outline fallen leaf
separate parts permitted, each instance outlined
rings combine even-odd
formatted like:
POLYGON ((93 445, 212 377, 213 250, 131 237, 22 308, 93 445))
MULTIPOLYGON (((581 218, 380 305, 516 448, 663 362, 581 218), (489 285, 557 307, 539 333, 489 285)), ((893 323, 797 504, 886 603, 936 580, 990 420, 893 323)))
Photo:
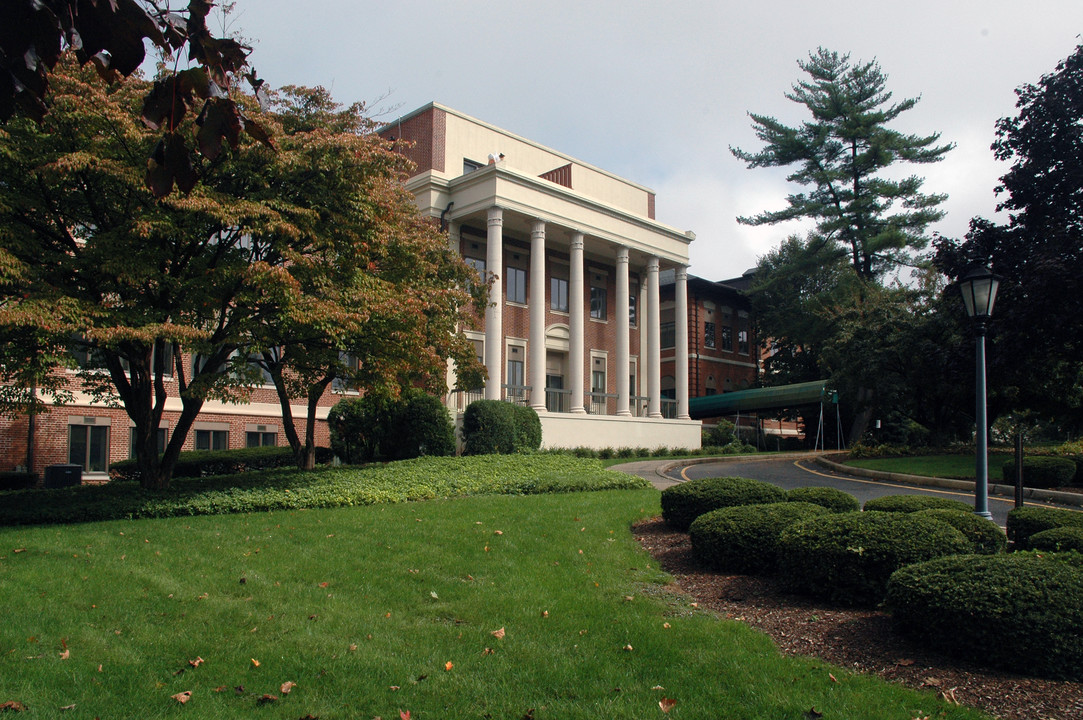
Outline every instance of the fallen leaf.
POLYGON ((400 720, 410 720, 411 715, 409 711, 400 711, 400 720))
POLYGON ((227 686, 219 686, 214 689, 214 692, 219 693, 225 691, 227 688, 227 686))
POLYGON ((398 691, 400 688, 400 686, 395 685, 391 685, 393 686, 390 686, 390 690, 394 691, 398 691))
POLYGON ((358 648, 357 644, 350 644, 348 648, 349 653, 350 652, 356 652, 358 648))
POLYGON ((7 701, 0 704, 0 711, 5 711, 22 712, 27 710, 26 706, 23 703, 15 701, 7 701))
POLYGON ((952 688, 948 690, 941 692, 940 695, 942 699, 955 705, 960 705, 960 702, 956 698, 954 692, 956 688, 952 688))
POLYGON ((549 612, 546 610, 541 612, 542 617, 547 617, 549 616, 549 612))
POLYGON ((805 720, 817 720, 823 717, 823 714, 816 710, 814 706, 804 713, 805 720))
POLYGON ((624 600, 627 602, 630 602, 634 600, 634 596, 624 596, 624 600))
POLYGON ((438 594, 434 591, 430 591, 430 596, 434 599, 439 599, 439 598, 438 594))
POLYGON ((633 651, 633 647, 629 644, 625 646, 624 646, 623 650, 629 652, 633 651))
POLYGON ((677 701, 674 699, 663 697, 659 702, 659 706, 663 712, 668 714, 670 710, 674 707, 677 701))
POLYGON ((265 694, 257 700, 257 704, 263 705, 272 703, 277 702, 279 698, 277 696, 269 694, 265 694))
POLYGON ((189 660, 188 663, 191 667, 195 668, 204 663, 204 661, 202 658, 197 656, 197 658, 193 660, 189 660))
POLYGON ((900 659, 896 661, 896 666, 912 666, 915 662, 911 659, 900 659))
POLYGON ((59 710, 62 711, 66 711, 73 710, 77 707, 75 703, 69 705, 60 707, 59 710))
POLYGON ((329 582, 324 581, 326 582, 320 582, 318 587, 325 588, 329 587, 329 582))
POLYGON ((501 627, 500 629, 491 632, 491 635, 499 639, 503 639, 505 636, 505 628, 501 627))
POLYGON ((664 623, 663 624, 663 628, 666 629, 670 629, 671 627, 670 623, 666 622, 664 623))
POLYGON ((280 686, 280 692, 284 695, 288 694, 296 687, 296 683, 292 681, 287 681, 280 686))
POLYGON ((652 692, 653 691, 664 691, 665 687, 658 685, 651 687, 652 692))
POLYGON ((452 662, 448 661, 445 665, 445 671, 450 671, 454 666, 452 662))
POLYGON ((16 554, 26 552, 26 548, 17 548, 12 551, 16 554))
POLYGON ((829 673, 829 677, 832 682, 837 683, 838 681, 833 674, 829 673))
POLYGON ((504 534, 503 531, 497 530, 495 532, 494 530, 494 535, 502 535, 504 534))
POLYGON ((70 650, 68 649, 64 649, 63 651, 59 653, 59 656, 61 660, 68 660, 70 657, 70 650))
POLYGON ((172 699, 181 704, 187 703, 190 699, 192 695, 191 691, 183 691, 172 696, 171 695, 172 699))
POLYGON ((486 647, 483 651, 483 655, 490 655, 495 653, 495 652, 492 648, 486 647))
POLYGON ((260 662, 254 658, 251 658, 251 662, 254 667, 258 667, 260 666, 260 662))

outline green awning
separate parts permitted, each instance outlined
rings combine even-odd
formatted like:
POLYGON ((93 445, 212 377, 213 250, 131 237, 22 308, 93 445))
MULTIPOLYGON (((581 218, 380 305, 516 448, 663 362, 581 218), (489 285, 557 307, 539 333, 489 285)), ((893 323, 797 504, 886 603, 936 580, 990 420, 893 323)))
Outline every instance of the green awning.
POLYGON ((692 419, 708 418, 740 412, 755 412, 772 409, 791 408, 817 403, 828 398, 827 381, 815 381, 789 385, 745 390, 689 399, 689 413, 692 419))

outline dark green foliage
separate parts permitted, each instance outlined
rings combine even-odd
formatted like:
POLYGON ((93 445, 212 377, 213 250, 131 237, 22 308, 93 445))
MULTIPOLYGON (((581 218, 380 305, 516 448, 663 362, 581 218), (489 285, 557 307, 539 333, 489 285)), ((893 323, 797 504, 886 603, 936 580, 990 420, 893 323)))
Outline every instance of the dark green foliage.
POLYGON ((0 472, 0 491, 27 488, 32 487, 36 482, 37 477, 35 473, 10 471, 0 472))
POLYGON ((424 456, 446 456, 455 454, 454 426, 448 410, 437 397, 418 392, 407 396, 394 405, 390 420, 391 432, 384 435, 381 445, 384 457, 389 460, 409 459, 424 456))
POLYGON ((779 536, 784 529, 795 523, 829 513, 827 509, 819 505, 803 502, 780 502, 722 508, 701 515, 692 522, 689 532, 694 558, 702 565, 726 572, 755 574, 773 571, 777 565, 779 536))
POLYGON ((1074 551, 1078 553, 1083 553, 1083 527, 1059 527, 1039 532, 1029 537, 1029 544, 1031 549, 1039 551, 1060 552, 1074 551))
POLYGON ((899 630, 941 651, 990 666, 1034 675, 1078 681, 1083 679, 1083 571, 1066 563, 1057 562, 1027 553, 1013 553, 1008 555, 947 557, 905 567, 894 574, 889 582, 886 601, 899 630))
POLYGON ((328 421, 331 437, 331 446, 336 455, 346 464, 359 464, 372 461, 380 456, 380 448, 386 432, 392 404, 390 399, 376 394, 340 400, 329 412, 328 421))
POLYGON ((512 406, 515 425, 515 452, 521 452, 539 450, 542 440, 542 429, 540 419, 537 413, 532 407, 517 404, 512 406))
MULTIPOLYGON (((470 455, 485 454, 507 454, 537 450, 541 443, 541 424, 536 411, 529 407, 496 400, 480 400, 470 403, 464 414, 462 431, 464 444, 464 454, 470 455)), ((592 452, 588 457, 595 456, 592 452)))
POLYGON ((917 515, 932 518, 946 522, 956 528, 971 542, 973 547, 972 552, 979 554, 994 554, 1006 552, 1007 536, 996 523, 969 510, 965 511, 943 508, 931 508, 918 511, 917 515))
POLYGON ((738 439, 735 433, 735 427, 732 422, 723 419, 718 421, 716 425, 712 427, 704 427, 701 432, 701 446, 725 446, 738 439))
POLYGON ((804 487, 789 490, 786 494, 787 501, 794 502, 803 502, 815 504, 839 513, 857 511, 861 507, 859 501, 851 495, 835 488, 825 487, 804 487))
POLYGON ((650 454, 654 457, 664 457, 670 455, 670 448, 663 446, 654 449, 650 454))
POLYGON ((963 502, 942 497, 923 495, 891 495, 867 500, 864 506, 864 511, 872 511, 902 513, 910 513, 931 508, 950 509, 968 512, 972 512, 973 508, 963 502))
POLYGON ((0 498, 0 526, 84 522, 118 519, 204 515, 338 507, 492 494, 521 495, 619 489, 649 489, 649 482, 634 476, 602 469, 596 461, 538 454, 511 458, 506 456, 423 458, 362 467, 325 467, 310 471, 299 470, 293 465, 273 470, 199 478, 179 478, 165 490, 146 489, 126 481, 49 490, 31 489, 4 492, 0 498))
MULTIPOLYGON (((296 463, 290 447, 274 447, 244 448, 232 450, 209 450, 181 452, 174 468, 174 478, 194 478, 218 475, 224 475, 288 467, 296 463)), ((111 463, 109 469, 110 479, 114 481, 140 481, 140 476, 136 460, 130 459, 111 463)), ((317 448, 317 463, 325 463, 330 461, 330 452, 324 448, 317 448)))
POLYGON ((680 531, 686 531, 697 516, 717 509, 731 506, 785 502, 785 492, 778 487, 762 481, 738 477, 720 477, 696 479, 666 488, 661 495, 662 516, 669 525, 680 531))
POLYGON ((1034 535, 1045 530, 1061 527, 1083 527, 1083 513, 1075 511, 1049 508, 1024 507, 1014 509, 1009 512, 1006 525, 1008 539, 1013 543, 1013 547, 1018 550, 1030 549, 1030 538, 1034 535))
MULTIPOLYGON (((1051 488, 1067 486, 1072 482, 1076 473, 1076 463, 1068 458, 1049 456, 1023 457, 1023 479, 1025 487, 1038 488, 1051 488)), ((1015 459, 1004 462, 1002 469, 1002 476, 1004 481, 1009 484, 1015 484, 1015 459)))
POLYGON ((874 606, 882 600, 888 579, 895 570, 910 564, 943 556, 970 552, 970 544, 958 530, 942 521, 907 513, 863 512, 829 515, 789 527, 780 535, 779 572, 792 590, 850 605, 874 606))

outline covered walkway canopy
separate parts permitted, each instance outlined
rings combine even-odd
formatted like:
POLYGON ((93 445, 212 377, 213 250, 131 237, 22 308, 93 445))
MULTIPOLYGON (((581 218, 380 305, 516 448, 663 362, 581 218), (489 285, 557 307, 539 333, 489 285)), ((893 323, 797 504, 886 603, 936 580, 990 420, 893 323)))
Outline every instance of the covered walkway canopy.
POLYGON ((689 413, 692 419, 711 418, 733 413, 756 412, 773 409, 792 408, 818 403, 829 398, 830 394, 827 390, 827 381, 815 381, 782 386, 744 390, 689 399, 689 413))

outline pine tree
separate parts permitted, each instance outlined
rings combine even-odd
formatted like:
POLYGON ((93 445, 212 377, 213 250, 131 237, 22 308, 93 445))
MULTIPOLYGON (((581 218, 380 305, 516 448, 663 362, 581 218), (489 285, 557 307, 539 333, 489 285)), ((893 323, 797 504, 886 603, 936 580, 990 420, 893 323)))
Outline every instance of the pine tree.
POLYGON ((731 152, 751 168, 797 166, 788 179, 810 190, 788 196, 788 208, 737 219, 743 224, 762 225, 804 218, 815 221, 817 233, 841 253, 845 252, 858 275, 867 280, 877 279, 885 272, 912 261, 911 253, 927 246, 926 228, 945 214, 938 207, 947 196, 921 193, 923 178, 888 179, 881 172, 902 162, 925 164, 940 161, 954 144, 937 145, 939 133, 925 136, 907 135, 886 126, 917 103, 918 97, 891 104, 892 93, 886 90, 887 78, 876 61, 852 64, 847 56, 821 48, 797 65, 810 77, 795 84, 785 97, 806 107, 813 118, 793 128, 772 117, 750 113, 755 133, 766 146, 754 154, 731 146, 731 152))

